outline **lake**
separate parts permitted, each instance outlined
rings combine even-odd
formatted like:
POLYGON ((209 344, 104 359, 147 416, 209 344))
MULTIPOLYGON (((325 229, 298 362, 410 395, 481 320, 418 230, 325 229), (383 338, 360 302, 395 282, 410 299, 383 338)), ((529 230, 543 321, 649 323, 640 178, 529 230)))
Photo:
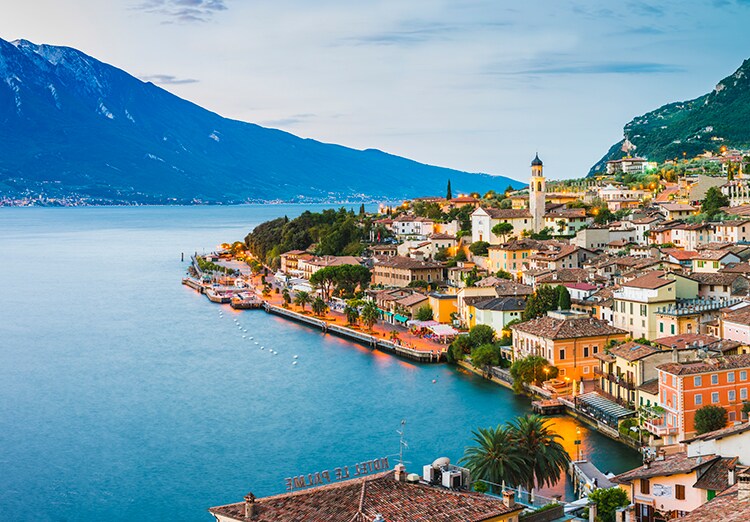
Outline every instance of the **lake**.
MULTIPOLYGON (((4 282, 0 296, 0 505, 3 520, 211 520, 207 507, 238 501, 251 490, 257 497, 284 492, 284 478, 388 456, 394 464, 398 453, 400 420, 406 419, 407 469, 419 473, 424 465, 443 455, 457 461, 476 427, 499 424, 529 410, 529 401, 478 377, 446 365, 420 366, 258 311, 237 312, 215 304, 180 283, 191 253, 212 250, 221 242, 241 239, 261 221, 324 206, 249 205, 228 207, 0 208, 0 251, 4 282)), ((583 427, 581 451, 604 471, 621 472, 640 464, 639 454, 583 427)), ((553 419, 570 453, 574 455, 577 423, 569 417, 553 419)), ((554 489, 564 494, 565 482, 554 489)))

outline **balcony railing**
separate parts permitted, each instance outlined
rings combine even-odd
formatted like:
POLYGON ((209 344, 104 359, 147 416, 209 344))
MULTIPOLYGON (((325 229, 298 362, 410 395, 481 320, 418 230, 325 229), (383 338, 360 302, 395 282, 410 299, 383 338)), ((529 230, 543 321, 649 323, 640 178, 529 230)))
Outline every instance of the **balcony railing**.
POLYGON ((643 424, 646 430, 653 434, 661 437, 662 436, 674 434, 678 432, 678 430, 676 427, 672 427, 665 424, 664 419, 655 419, 657 420, 647 421, 643 424))
POLYGON ((611 373, 606 372, 601 369, 602 368, 594 367, 594 374, 618 385, 628 390, 634 390, 636 386, 634 382, 625 378, 625 377, 611 373))

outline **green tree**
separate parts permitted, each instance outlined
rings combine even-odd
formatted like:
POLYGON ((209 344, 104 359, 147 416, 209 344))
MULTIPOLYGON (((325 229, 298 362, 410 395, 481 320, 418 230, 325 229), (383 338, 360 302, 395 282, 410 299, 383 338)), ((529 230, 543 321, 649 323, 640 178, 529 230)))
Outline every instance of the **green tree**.
POLYGON ((626 491, 618 487, 604 489, 597 489, 588 494, 588 498, 591 503, 596 505, 598 518, 602 522, 614 522, 617 508, 628 506, 630 502, 626 491))
POLYGON ((717 187, 710 187, 706 193, 701 208, 701 212, 706 214, 709 219, 713 218, 717 214, 721 212, 721 207, 729 206, 729 200, 727 196, 721 193, 720 189, 717 187))
POLYGON ((303 312, 307 304, 311 303, 312 299, 309 293, 305 291, 298 291, 294 299, 294 303, 302 308, 303 312))
POLYGON ((472 327, 469 331, 468 337, 471 348, 473 348, 485 344, 492 344, 495 340, 495 331, 490 325, 479 324, 472 327))
POLYGON ((291 296, 288 290, 288 289, 285 288, 282 293, 282 297, 284 304, 284 308, 288 307, 291 302, 291 296))
POLYGON ((469 247, 469 249, 472 254, 476 256, 483 256, 487 255, 488 251, 489 243, 485 241, 479 241, 472 243, 469 247))
POLYGON ((518 359, 511 365, 510 373, 514 380, 513 386, 515 391, 519 394, 523 389, 524 384, 538 384, 547 379, 556 378, 559 372, 558 368, 551 366, 548 360, 542 356, 530 355, 524 358, 518 359))
POLYGON ((450 178, 447 183, 447 189, 446 196, 446 200, 450 200, 453 198, 452 194, 451 183, 450 178))
POLYGON ((433 310, 429 305, 425 305, 420 307, 417 311, 416 315, 416 319, 420 321, 431 321, 433 318, 433 310))
POLYGON ((695 428, 698 435, 724 428, 727 423, 727 410, 721 406, 707 405, 698 409, 695 414, 694 421, 695 428))
POLYGON ((556 221, 556 224, 558 228, 558 233, 562 235, 565 231, 567 224, 566 220, 561 219, 556 221))
POLYGON ((470 469, 473 479, 478 479, 497 484, 505 483, 515 485, 523 482, 522 478, 527 466, 526 458, 518 450, 514 445, 514 439, 513 432, 506 426, 498 425, 497 427, 479 428, 472 433, 475 445, 466 448, 464 455, 459 462, 470 469))
POLYGON ((524 321, 526 321, 543 316, 549 311, 557 309, 559 301, 559 294, 555 287, 545 284, 538 287, 535 293, 528 298, 526 304, 522 317, 524 321))
POLYGON ((467 287, 471 287, 475 286, 480 279, 476 265, 469 271, 469 273, 463 276, 464 283, 467 287))
POLYGON ((311 304, 311 308, 313 312, 316 316, 321 316, 325 315, 328 310, 328 306, 323 298, 319 296, 313 300, 311 304))
POLYGON ((571 297, 569 292, 567 288, 562 285, 557 285, 558 299, 558 308, 561 310, 571 310, 571 297))
POLYGON ((359 214, 360 216, 364 216, 366 214, 365 207, 364 203, 362 203, 359 210, 359 214))
POLYGON ((454 363, 463 360, 466 354, 470 353, 472 347, 472 343, 469 339, 468 335, 459 335, 452 342, 447 353, 447 359, 449 363, 454 363))
POLYGON ((379 311, 375 302, 373 301, 367 301, 363 307, 360 316, 367 329, 371 330, 374 324, 376 323, 379 316, 379 311))
POLYGON ((413 280, 415 281, 410 281, 407 286, 409 288, 420 288, 425 289, 429 287, 430 286, 428 282, 423 280, 413 280))
POLYGON ((491 232, 496 236, 501 237, 504 243, 507 235, 513 232, 514 229, 512 223, 502 222, 497 224, 492 227, 491 232))
POLYGON ((361 265, 354 265, 346 264, 333 267, 333 271, 336 291, 341 297, 349 297, 353 296, 356 290, 363 291, 368 287, 371 280, 371 272, 369 268, 361 265))
POLYGON ((337 266, 329 266, 327 267, 323 267, 312 274, 309 280, 310 284, 317 288, 321 289, 323 292, 325 300, 330 299, 331 294, 336 283, 337 271, 337 266))
POLYGON ((531 490, 535 487, 552 486, 557 483, 562 473, 566 471, 571 459, 559 441, 563 438, 551 429, 551 421, 536 415, 527 415, 516 418, 511 424, 512 441, 517 445, 517 450, 527 457, 527 467, 519 482, 527 489, 531 490))
POLYGON ((358 308, 357 303, 353 302, 353 300, 348 301, 343 310, 343 312, 347 319, 348 324, 352 325, 356 323, 360 316, 360 313, 358 308))
POLYGON ((455 256, 454 255, 454 260, 457 262, 463 262, 467 260, 467 258, 466 254, 463 249, 459 249, 455 256))
POLYGON ((497 366, 501 364, 502 354, 500 347, 495 344, 482 344, 472 349, 471 356, 472 365, 478 368, 482 368, 486 373, 491 366, 497 366))

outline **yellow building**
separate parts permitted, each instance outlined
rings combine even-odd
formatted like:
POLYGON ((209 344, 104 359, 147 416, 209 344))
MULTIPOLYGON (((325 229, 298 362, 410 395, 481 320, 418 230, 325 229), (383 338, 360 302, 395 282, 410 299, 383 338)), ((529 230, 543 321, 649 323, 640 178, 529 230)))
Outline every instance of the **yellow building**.
POLYGON ((515 279, 520 279, 523 271, 530 268, 530 257, 540 249, 540 242, 530 239, 514 239, 509 242, 498 245, 491 245, 488 249, 488 270, 492 273, 503 270, 511 274, 515 279))
POLYGON ((455 313, 456 315, 458 311, 457 304, 457 294, 446 294, 433 292, 428 294, 429 304, 433 312, 433 320, 442 323, 451 324, 455 313))

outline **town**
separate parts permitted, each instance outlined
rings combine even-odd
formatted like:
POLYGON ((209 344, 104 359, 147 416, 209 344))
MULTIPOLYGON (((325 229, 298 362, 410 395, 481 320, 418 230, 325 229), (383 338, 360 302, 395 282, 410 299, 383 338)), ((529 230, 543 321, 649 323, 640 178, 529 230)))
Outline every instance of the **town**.
MULTIPOLYGON (((453 195, 448 180, 445 197, 426 197, 379 207, 378 212, 325 211, 322 216, 306 213, 296 220, 280 219, 258 226, 244 241, 225 245, 215 253, 197 257, 185 282, 206 293, 210 299, 240 308, 262 307, 326 330, 336 327, 343 336, 423 362, 449 361, 535 398, 533 409, 541 414, 566 411, 601 432, 642 452, 644 465, 623 474, 606 477, 579 457, 570 464, 583 496, 600 487, 621 488, 627 497, 617 512, 618 520, 706 520, 720 509, 742 509, 743 520, 750 516, 750 458, 740 450, 750 444, 750 379, 750 177, 746 177, 748 152, 722 149, 690 160, 678 159, 659 165, 631 155, 632 147, 625 138, 622 159, 610 161, 600 177, 548 182, 540 156, 533 157, 528 189, 453 195)), ((508 521, 518 512, 506 509, 508 521)))

